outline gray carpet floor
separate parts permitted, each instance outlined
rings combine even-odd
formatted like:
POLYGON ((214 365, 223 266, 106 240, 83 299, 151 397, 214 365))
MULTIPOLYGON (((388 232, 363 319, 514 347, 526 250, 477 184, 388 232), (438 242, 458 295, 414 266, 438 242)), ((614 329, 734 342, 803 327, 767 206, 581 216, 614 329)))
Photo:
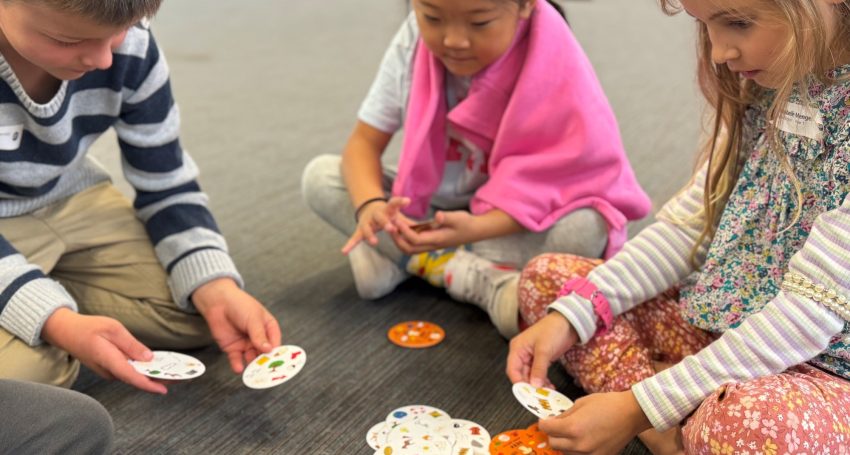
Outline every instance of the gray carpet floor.
MULTIPOLYGON (((367 430, 394 409, 406 404, 428 404, 481 424, 493 434, 530 425, 536 420, 515 402, 503 369, 507 346, 480 310, 451 301, 444 293, 412 280, 388 297, 373 303, 357 299, 346 259, 338 252, 344 239, 310 213, 299 197, 299 178, 304 165, 316 154, 340 151, 352 127, 358 105, 367 90, 387 43, 408 10, 402 0, 342 0, 273 2, 254 0, 212 2, 166 2, 152 27, 172 69, 174 88, 183 117, 182 142, 203 170, 201 180, 250 292, 266 303, 281 322, 285 343, 304 347, 308 360, 301 374, 281 387, 258 391, 245 388, 215 347, 191 352, 208 366, 206 374, 188 383, 172 386, 167 397, 152 396, 118 383, 109 383, 85 370, 75 388, 95 397, 110 410, 116 425, 116 453, 208 454, 370 454, 365 438, 367 430), (444 343, 426 350, 405 350, 388 343, 385 332, 392 324, 409 319, 425 319, 442 325, 448 334, 444 343)), ((698 145, 700 106, 694 82, 692 23, 684 17, 665 18, 654 0, 565 1, 574 30, 593 62, 621 124, 623 137, 640 181, 658 207, 686 181, 698 145)), ((120 166, 113 137, 108 135, 95 145, 94 154, 112 170, 120 166)), ((573 397, 580 393, 559 368, 552 368, 553 382, 573 397)), ((394 160, 399 144, 394 140, 386 159, 394 160)), ((636 442, 623 453, 644 453, 636 442)), ((648 220, 634 224, 632 234, 646 224, 648 220)), ((119 177, 116 183, 129 192, 119 177)))

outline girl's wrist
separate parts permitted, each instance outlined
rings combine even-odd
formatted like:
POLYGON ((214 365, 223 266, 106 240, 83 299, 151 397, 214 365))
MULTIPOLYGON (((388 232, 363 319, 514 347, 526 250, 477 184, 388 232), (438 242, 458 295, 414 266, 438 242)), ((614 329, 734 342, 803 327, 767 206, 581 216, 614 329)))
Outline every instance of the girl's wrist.
POLYGON ((360 203, 355 210, 354 215, 355 222, 359 223, 360 216, 366 207, 373 203, 378 202, 382 202, 386 203, 390 199, 384 196, 380 197, 376 197, 370 198, 360 203))
POLYGON ((636 435, 641 433, 646 430, 653 428, 653 426, 644 412, 632 390, 627 390, 621 393, 627 394, 628 406, 626 411, 630 417, 633 427, 633 433, 636 435))

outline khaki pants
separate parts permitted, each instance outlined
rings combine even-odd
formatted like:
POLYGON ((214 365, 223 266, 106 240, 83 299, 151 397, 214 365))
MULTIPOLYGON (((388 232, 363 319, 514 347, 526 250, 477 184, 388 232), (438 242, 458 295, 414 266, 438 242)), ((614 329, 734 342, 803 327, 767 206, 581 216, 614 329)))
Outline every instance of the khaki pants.
MULTIPOLYGON (((200 347, 210 343, 211 338, 203 316, 182 312, 172 300, 165 271, 157 259, 143 224, 137 219, 129 200, 108 182, 88 189, 67 199, 19 217, 0 219, 0 232, 22 255, 64 286, 77 302, 80 313, 105 316, 118 320, 135 336, 150 348, 180 349, 200 347)), ((69 387, 77 377, 80 364, 65 352, 46 343, 33 348, 0 327, 0 377, 31 381, 69 387)))

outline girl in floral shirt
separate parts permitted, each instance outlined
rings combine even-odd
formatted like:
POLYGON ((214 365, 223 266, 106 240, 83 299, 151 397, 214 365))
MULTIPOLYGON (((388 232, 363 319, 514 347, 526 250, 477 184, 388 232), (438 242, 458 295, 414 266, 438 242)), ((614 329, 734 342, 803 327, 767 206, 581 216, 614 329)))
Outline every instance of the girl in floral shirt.
POLYGON ((571 375, 590 393, 563 415, 540 423, 554 447, 570 452, 607 453, 618 450, 636 434, 656 453, 847 453, 850 446, 850 168, 850 5, 842 0, 660 0, 666 12, 683 11, 696 19, 700 33, 699 81, 714 114, 714 127, 700 166, 690 185, 661 210, 658 221, 626 244, 625 248, 602 266, 598 261, 563 255, 540 256, 526 267, 519 285, 520 312, 531 327, 512 340, 507 369, 510 380, 546 384, 546 367, 559 358, 571 375))

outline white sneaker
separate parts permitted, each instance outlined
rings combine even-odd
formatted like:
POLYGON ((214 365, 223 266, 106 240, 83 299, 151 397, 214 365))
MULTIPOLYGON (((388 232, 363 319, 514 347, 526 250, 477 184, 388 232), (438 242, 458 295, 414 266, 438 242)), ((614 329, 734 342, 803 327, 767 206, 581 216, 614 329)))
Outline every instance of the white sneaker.
POLYGON ((516 269, 501 266, 465 250, 459 249, 451 260, 446 263, 445 276, 446 289, 450 296, 459 301, 471 303, 486 311, 494 325, 503 336, 509 338, 519 333, 518 320, 518 308, 517 285, 520 274, 516 269))
POLYGON ((410 276, 394 262, 366 243, 362 242, 349 252, 348 256, 352 271, 357 292, 362 299, 372 300, 380 298, 389 294, 402 282, 410 276))

